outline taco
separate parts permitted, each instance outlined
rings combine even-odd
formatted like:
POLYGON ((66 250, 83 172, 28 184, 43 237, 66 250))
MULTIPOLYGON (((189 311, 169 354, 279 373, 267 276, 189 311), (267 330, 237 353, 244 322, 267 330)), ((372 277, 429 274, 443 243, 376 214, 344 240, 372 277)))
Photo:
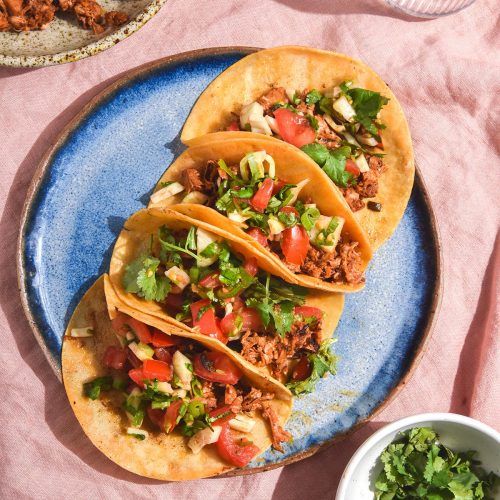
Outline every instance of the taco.
POLYGON ((231 66, 211 83, 196 102, 183 128, 180 140, 189 145, 196 144, 204 135, 227 130, 242 136, 251 132, 281 139, 301 149, 319 164, 339 189, 367 234, 374 249, 378 248, 393 232, 403 214, 410 195, 414 177, 414 158, 409 128, 401 107, 391 90, 373 70, 362 62, 337 53, 297 46, 288 46, 262 50, 251 54, 231 66))
POLYGON ((225 228, 240 238, 250 242, 274 264, 278 274, 288 281, 329 291, 352 292, 360 290, 365 282, 364 272, 372 254, 367 237, 340 195, 323 171, 309 158, 294 148, 280 141, 263 139, 256 136, 229 140, 211 140, 188 149, 168 168, 151 197, 150 206, 166 206, 178 203, 174 208, 194 218, 201 218, 212 225, 225 228), (208 211, 201 203, 212 209, 208 211))
POLYGON ((72 408, 84 431, 98 449, 120 466, 139 475, 162 480, 185 480, 217 475, 245 465, 272 445, 279 450, 292 436, 282 428, 291 414, 291 399, 289 391, 279 383, 263 376, 259 371, 213 339, 173 328, 170 335, 154 328, 158 320, 126 306, 113 294, 108 282, 108 296, 113 301, 107 305, 101 277, 85 295, 77 307, 68 325, 62 348, 62 368, 64 385, 72 408), (107 308, 112 311, 115 319, 110 321, 107 308))
POLYGON ((311 392, 320 378, 329 372, 334 373, 336 358, 330 350, 331 336, 338 322, 343 306, 343 295, 310 290, 284 281, 272 275, 274 264, 256 251, 251 243, 237 238, 231 233, 200 220, 191 219, 171 209, 143 209, 127 220, 113 250, 110 267, 110 279, 114 292, 124 304, 162 321, 167 329, 173 327, 213 338, 268 374, 287 384, 294 393, 311 392))

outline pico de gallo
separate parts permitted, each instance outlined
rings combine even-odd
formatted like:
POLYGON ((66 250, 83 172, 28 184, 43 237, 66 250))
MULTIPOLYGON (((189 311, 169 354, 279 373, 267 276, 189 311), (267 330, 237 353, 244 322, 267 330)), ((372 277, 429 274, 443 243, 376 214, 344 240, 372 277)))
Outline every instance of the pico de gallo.
POLYGON ((121 347, 114 345, 107 347, 102 361, 109 371, 109 375, 99 377, 84 384, 84 395, 94 400, 99 398, 104 391, 115 391, 128 420, 127 434, 141 440, 147 439, 150 432, 179 432, 186 437, 186 443, 191 452, 197 454, 206 446, 212 445, 223 460, 237 467, 244 467, 261 451, 252 441, 252 432, 259 414, 269 421, 274 448, 282 452, 282 443, 291 440, 291 435, 281 427, 277 415, 270 402, 275 397, 274 393, 261 390, 253 386, 243 375, 239 367, 224 353, 211 350, 192 340, 169 335, 120 312, 112 322, 112 327, 120 341, 121 347))
POLYGON ((238 165, 227 165, 224 159, 210 160, 201 169, 191 168, 184 170, 180 181, 171 183, 163 189, 173 188, 176 193, 179 189, 188 191, 188 196, 193 195, 200 201, 222 213, 234 222, 246 225, 246 232, 260 244, 278 256, 293 272, 306 274, 329 282, 355 284, 364 282, 362 260, 357 241, 345 237, 343 230, 345 219, 339 216, 324 216, 310 199, 304 199, 300 192, 308 182, 307 178, 294 185, 276 176, 274 159, 263 150, 246 154, 238 165))
MULTIPOLYGON (((170 316, 201 333, 217 339, 228 346, 254 365, 268 368, 274 377, 291 385, 293 390, 296 381, 306 382, 300 392, 312 391, 317 380, 313 369, 316 358, 321 358, 330 368, 322 374, 335 373, 335 357, 330 351, 328 341, 322 341, 323 310, 306 305, 306 289, 289 284, 260 270, 254 257, 243 258, 233 250, 228 242, 199 227, 192 227, 188 230, 171 230, 163 225, 151 238, 149 252, 141 255, 127 265, 122 282, 125 291, 160 304, 170 316), (304 370, 297 370, 295 366, 301 363, 305 366, 304 370)), ((146 333, 142 342, 150 342, 146 333)))
MULTIPOLYGON (((378 192, 378 179, 386 168, 382 159, 384 147, 381 131, 386 127, 379 119, 379 113, 389 99, 379 93, 355 86, 352 81, 344 81, 340 85, 321 91, 314 89, 299 90, 274 87, 255 101, 244 106, 238 118, 229 125, 227 129, 232 131, 241 130, 273 136, 300 148, 321 166, 342 192, 347 202, 354 212, 366 207, 365 199, 376 197, 378 192)), ((381 203, 373 201, 368 203, 368 208, 375 211, 381 211, 381 203)))

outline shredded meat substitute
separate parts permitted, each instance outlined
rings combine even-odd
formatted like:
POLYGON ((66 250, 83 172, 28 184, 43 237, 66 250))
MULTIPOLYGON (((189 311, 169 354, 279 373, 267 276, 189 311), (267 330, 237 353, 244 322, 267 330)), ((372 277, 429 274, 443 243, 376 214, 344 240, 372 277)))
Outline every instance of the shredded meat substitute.
POLYGON ((0 0, 0 31, 28 31, 45 29, 53 19, 57 10, 68 11, 73 11, 82 27, 94 31, 97 35, 103 32, 109 27, 119 26, 127 22, 129 18, 126 13, 116 11, 106 12, 95 0, 60 0, 56 2, 52 0, 0 0))
POLYGON ((303 352, 312 353, 318 352, 320 346, 321 322, 317 321, 311 324, 304 321, 296 321, 292 326, 292 330, 283 337, 272 333, 261 333, 250 331, 245 332, 240 340, 242 347, 241 356, 256 366, 267 366, 275 378, 283 380, 287 378, 290 361, 299 357, 303 352))
POLYGON ((355 284, 364 282, 363 272, 361 269, 361 257, 357 249, 358 242, 345 242, 341 240, 334 252, 329 253, 311 246, 310 247, 305 260, 301 267, 301 271, 314 277, 338 283, 346 282, 355 284))
POLYGON ((288 442, 292 439, 292 435, 281 427, 279 423, 278 418, 273 408, 270 407, 270 405, 264 405, 262 413, 263 416, 268 419, 271 428, 273 447, 275 450, 282 452, 283 450, 281 443, 284 442, 288 442))

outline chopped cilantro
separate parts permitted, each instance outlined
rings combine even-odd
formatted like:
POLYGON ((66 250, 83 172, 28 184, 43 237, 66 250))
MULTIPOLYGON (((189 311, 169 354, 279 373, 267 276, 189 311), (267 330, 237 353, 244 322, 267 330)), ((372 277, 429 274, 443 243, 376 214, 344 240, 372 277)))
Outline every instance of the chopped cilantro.
POLYGON ((155 274, 161 260, 151 256, 143 255, 136 259, 126 266, 123 278, 123 286, 127 292, 134 293, 148 300, 160 301, 164 299, 169 292, 171 287, 170 282, 167 277, 155 274))
POLYGON ((306 95, 305 100, 305 101, 307 105, 314 104, 320 101, 323 97, 322 93, 317 90, 318 89, 313 89, 306 95))
POLYGON ((294 305, 303 305, 305 298, 306 290, 298 285, 291 285, 284 282, 267 274, 265 284, 263 284, 259 281, 255 282, 245 293, 245 302, 248 307, 254 308, 258 311, 265 326, 272 324, 278 335, 283 336, 290 331, 294 321, 294 305))
POLYGON ((378 138, 378 130, 381 124, 376 123, 377 116, 383 106, 388 103, 389 99, 377 92, 359 88, 352 88, 354 89, 349 89, 345 92, 352 100, 352 105, 356 112, 356 119, 369 133, 378 138))
POLYGON ((142 296, 147 300, 160 301, 164 300, 171 288, 170 280, 165 276, 157 275, 156 272, 161 260, 151 257, 146 257, 143 262, 143 267, 139 272, 137 276, 137 284, 139 288, 138 294, 142 296))
POLYGON ((386 447, 380 456, 383 467, 375 482, 375 500, 389 500, 395 498, 424 498, 432 500, 457 499, 465 500, 486 499, 493 499, 493 488, 500 478, 491 472, 487 473, 479 467, 479 462, 473 459, 475 451, 455 452, 440 442, 438 436, 433 429, 426 427, 411 429, 401 433, 398 438, 386 447))
POLYGON ((113 378, 110 376, 105 376, 103 377, 99 377, 90 382, 85 383, 83 386, 84 394, 91 399, 95 400, 99 398, 101 391, 107 391, 111 389, 113 385, 113 378))
POLYGON ((160 182, 159 189, 161 189, 165 188, 174 183, 174 181, 162 181, 164 182, 160 182))
POLYGON ((337 358, 330 349, 330 345, 334 342, 332 339, 327 339, 322 342, 319 351, 316 353, 308 355, 308 359, 311 365, 311 373, 309 377, 302 381, 294 381, 287 384, 287 387, 296 395, 304 393, 309 393, 314 391, 317 382, 328 373, 335 375, 336 373, 336 368, 337 358))

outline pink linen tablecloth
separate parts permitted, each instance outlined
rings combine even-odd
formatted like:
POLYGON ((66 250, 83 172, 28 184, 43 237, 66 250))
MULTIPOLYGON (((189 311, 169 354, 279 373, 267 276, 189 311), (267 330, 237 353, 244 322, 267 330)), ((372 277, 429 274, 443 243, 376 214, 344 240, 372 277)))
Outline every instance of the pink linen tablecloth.
POLYGON ((436 20, 414 20, 387 8, 382 1, 286 0, 243 2, 236 0, 169 0, 156 17, 140 31, 103 54, 71 64, 39 69, 0 69, 0 200, 3 213, 0 222, 0 326, 3 344, 0 350, 0 499, 172 498, 208 499, 223 498, 281 499, 334 498, 341 472, 357 446, 378 427, 403 416, 428 411, 450 411, 470 415, 500 429, 500 351, 497 304, 499 293, 500 240, 497 236, 500 221, 499 192, 500 29, 498 0, 480 0, 460 14, 436 20), (411 381, 381 414, 347 440, 303 462, 254 476, 204 480, 180 484, 161 483, 129 474, 105 458, 86 438, 74 418, 62 387, 48 365, 25 320, 17 293, 15 254, 20 213, 27 188, 41 156, 67 122, 94 95, 126 70, 160 57, 197 48, 226 45, 274 46, 284 44, 301 44, 340 51, 362 59, 382 75, 402 103, 411 126, 416 158, 430 193, 442 236, 444 292, 441 310, 425 354, 411 381))

